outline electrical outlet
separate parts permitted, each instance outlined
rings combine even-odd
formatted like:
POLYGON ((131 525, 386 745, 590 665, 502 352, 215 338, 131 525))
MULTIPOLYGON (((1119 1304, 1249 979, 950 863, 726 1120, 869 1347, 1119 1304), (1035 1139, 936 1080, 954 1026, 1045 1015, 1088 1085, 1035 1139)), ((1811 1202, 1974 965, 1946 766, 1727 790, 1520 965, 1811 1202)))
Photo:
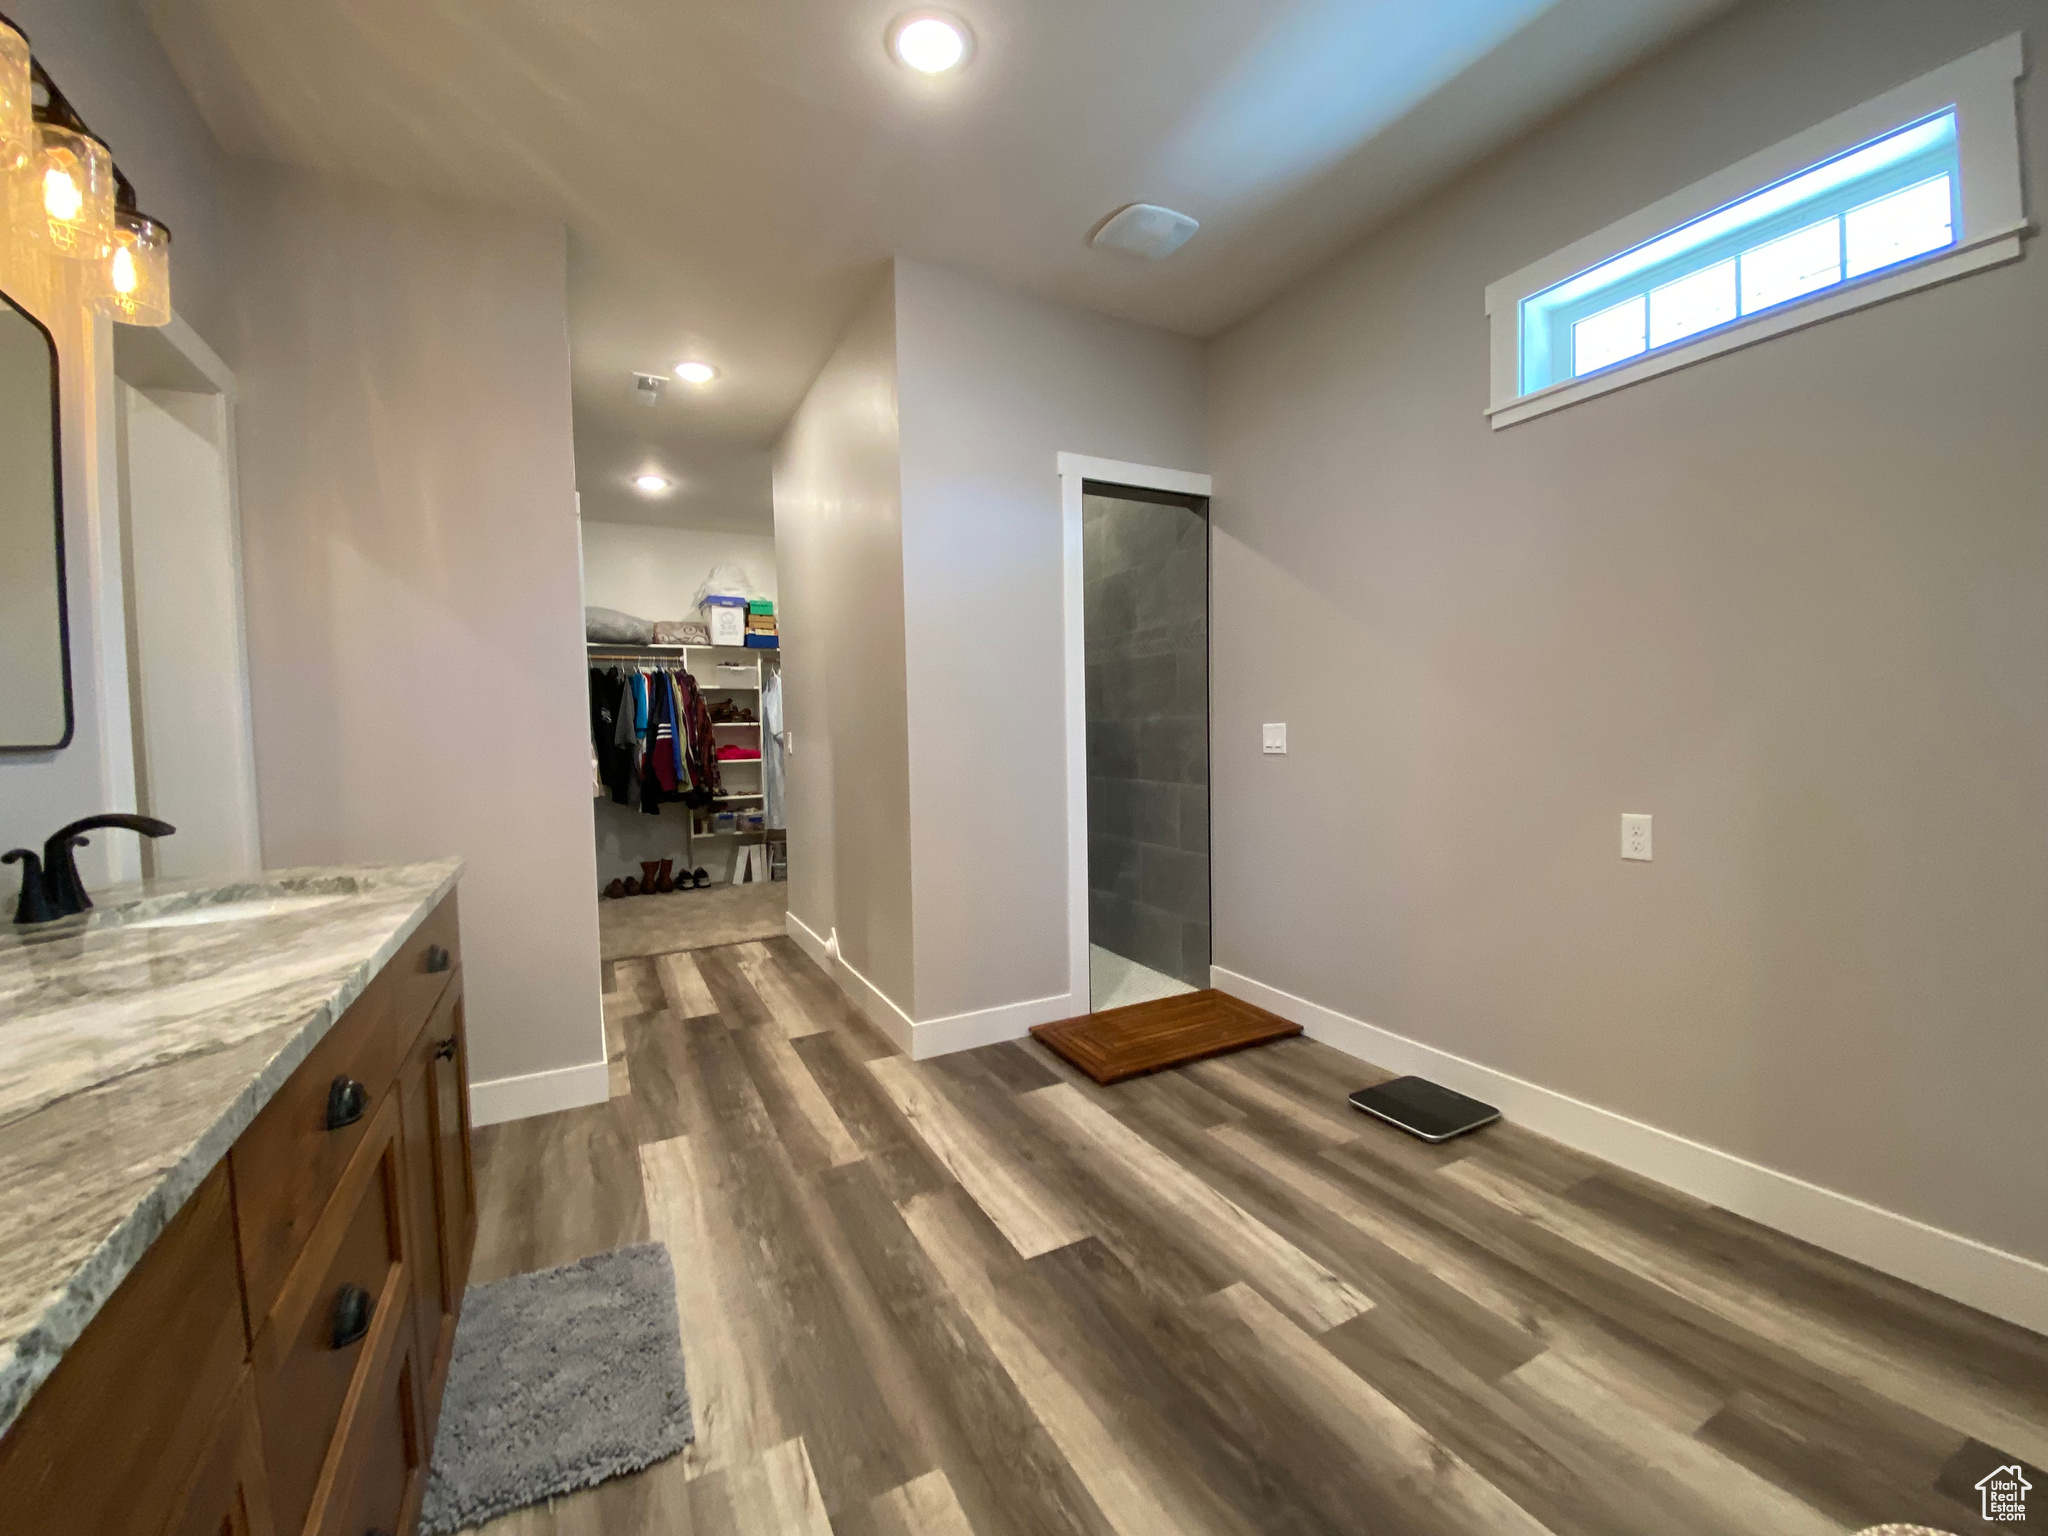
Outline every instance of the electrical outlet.
POLYGON ((1263 726, 1263 753, 1271 755, 1284 755, 1288 752, 1287 741, 1287 726, 1283 723, 1268 723, 1263 726))
POLYGON ((1621 818, 1621 856, 1624 860, 1647 861, 1652 860, 1652 817, 1648 814, 1624 813, 1621 818))

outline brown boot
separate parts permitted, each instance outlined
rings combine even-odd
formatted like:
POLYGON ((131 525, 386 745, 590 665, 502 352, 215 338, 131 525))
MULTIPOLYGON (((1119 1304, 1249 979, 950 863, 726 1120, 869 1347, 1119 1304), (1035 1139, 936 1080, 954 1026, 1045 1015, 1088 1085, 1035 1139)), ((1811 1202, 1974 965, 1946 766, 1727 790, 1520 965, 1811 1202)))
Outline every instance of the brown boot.
POLYGON ((659 871, 656 886, 657 891, 664 894, 670 893, 676 888, 673 876, 673 859, 665 858, 660 861, 659 871))
POLYGON ((659 870, 659 864, 655 861, 643 861, 641 867, 640 893, 644 895, 656 893, 659 870))

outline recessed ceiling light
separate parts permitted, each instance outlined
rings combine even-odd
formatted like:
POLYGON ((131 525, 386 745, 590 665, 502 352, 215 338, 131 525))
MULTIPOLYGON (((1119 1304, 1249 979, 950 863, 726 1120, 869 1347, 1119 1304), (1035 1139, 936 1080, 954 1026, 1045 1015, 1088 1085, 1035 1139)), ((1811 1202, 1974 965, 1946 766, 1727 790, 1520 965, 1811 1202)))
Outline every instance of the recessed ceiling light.
POLYGON ((650 472, 637 475, 631 480, 634 487, 643 494, 651 496, 662 494, 672 488, 672 482, 667 478, 659 474, 650 472))
POLYGON ((696 360, 687 360, 678 363, 673 370, 677 378, 689 384, 701 385, 709 382, 718 377, 718 370, 708 363, 696 360))
POLYGON ((971 50, 971 35, 965 23, 958 18, 942 11, 916 11, 899 16, 891 25, 888 36, 889 52, 903 64, 922 73, 933 75, 943 73, 963 63, 971 50))

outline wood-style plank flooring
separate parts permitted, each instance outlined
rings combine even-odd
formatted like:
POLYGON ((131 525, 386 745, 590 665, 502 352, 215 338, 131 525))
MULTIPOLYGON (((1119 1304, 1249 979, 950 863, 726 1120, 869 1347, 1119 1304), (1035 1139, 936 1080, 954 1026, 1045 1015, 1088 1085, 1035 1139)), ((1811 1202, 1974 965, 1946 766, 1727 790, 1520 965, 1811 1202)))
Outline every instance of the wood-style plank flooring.
POLYGON ((1295 1039, 1103 1089, 1027 1041, 913 1064, 870 1029, 796 946, 780 938, 608 964, 614 1098, 603 1106, 489 1128, 477 1137, 482 1213, 475 1283, 655 1237, 673 1249, 697 1443, 650 1471, 494 1521, 490 1535, 1109 1536, 1371 1533, 1375 1536, 1819 1536, 1892 1521, 1977 1530, 1976 1478, 2017 1459, 2048 1503, 2048 1341, 1750 1224, 1508 1125, 1434 1148, 1354 1114, 1343 1094, 1379 1075, 1315 1042, 1295 1039))

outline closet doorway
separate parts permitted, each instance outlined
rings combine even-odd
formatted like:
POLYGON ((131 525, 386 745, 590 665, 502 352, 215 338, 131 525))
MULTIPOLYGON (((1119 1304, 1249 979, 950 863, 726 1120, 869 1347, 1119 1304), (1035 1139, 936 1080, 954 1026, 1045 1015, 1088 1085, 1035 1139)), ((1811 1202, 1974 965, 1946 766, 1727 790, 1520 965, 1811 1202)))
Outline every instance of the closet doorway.
POLYGON ((1072 736, 1078 733, 1082 774, 1084 969, 1075 979, 1091 1013, 1208 987, 1210 960, 1209 676, 1210 532, 1207 477, 1082 460, 1077 484, 1069 483, 1069 640, 1070 777, 1075 766, 1072 736), (1080 662, 1080 731, 1073 732, 1075 651, 1080 662), (1080 634, 1073 634, 1076 576, 1080 634))

